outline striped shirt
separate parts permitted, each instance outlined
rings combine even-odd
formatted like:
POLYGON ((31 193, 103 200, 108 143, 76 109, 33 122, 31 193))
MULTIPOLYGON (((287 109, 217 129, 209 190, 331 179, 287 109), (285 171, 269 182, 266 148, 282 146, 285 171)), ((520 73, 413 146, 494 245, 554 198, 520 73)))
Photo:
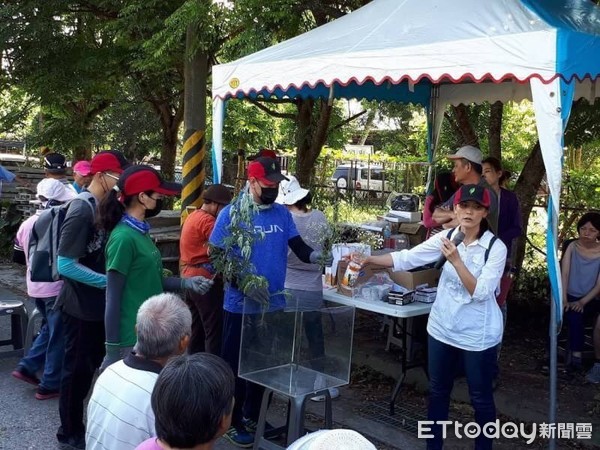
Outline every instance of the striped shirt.
MULTIPOLYGON (((285 283, 285 288, 289 289, 311 291, 322 291, 322 268, 317 264, 304 263, 295 255, 291 249, 288 249, 287 268, 285 283)), ((316 210, 312 210, 306 213, 300 213, 292 212, 292 216, 298 232, 304 241, 315 250, 321 250, 323 241, 327 234, 328 225, 325 215, 320 211, 316 210)))
POLYGON ((86 450, 134 449, 145 440, 155 435, 155 421, 154 414, 151 408, 151 395, 161 367, 158 363, 141 358, 132 353, 124 359, 109 366, 98 378, 88 405, 86 435, 86 450))

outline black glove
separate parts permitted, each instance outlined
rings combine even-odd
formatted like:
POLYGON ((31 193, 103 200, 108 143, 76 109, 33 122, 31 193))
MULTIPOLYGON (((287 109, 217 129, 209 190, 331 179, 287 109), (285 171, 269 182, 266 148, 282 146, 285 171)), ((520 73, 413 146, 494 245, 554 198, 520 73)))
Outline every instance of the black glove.
POLYGON ((100 373, 101 373, 110 365, 123 359, 123 355, 122 350, 119 344, 105 344, 105 352, 106 350, 105 356, 99 369, 100 373))
POLYGON ((267 287, 254 286, 248 289, 246 295, 249 298, 256 301, 261 304, 268 304, 270 300, 270 294, 267 287))
POLYGON ((309 258, 311 263, 321 265, 326 267, 332 265, 333 261, 333 255, 329 252, 323 252, 315 250, 310 254, 309 258))

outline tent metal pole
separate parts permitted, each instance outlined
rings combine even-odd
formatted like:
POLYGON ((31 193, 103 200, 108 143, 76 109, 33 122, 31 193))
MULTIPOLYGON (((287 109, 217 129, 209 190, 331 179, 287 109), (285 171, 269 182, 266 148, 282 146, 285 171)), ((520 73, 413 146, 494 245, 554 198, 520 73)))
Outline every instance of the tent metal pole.
MULTIPOLYGON (((551 311, 549 331, 550 337, 550 383, 549 388, 550 392, 549 399, 549 417, 548 424, 556 424, 557 396, 557 337, 556 306, 555 298, 551 297, 551 311)), ((556 437, 552 432, 548 445, 549 450, 556 450, 556 437)))
MULTIPOLYGON (((551 294, 551 310, 549 330, 550 336, 550 364, 549 407, 549 411, 548 424, 556 424, 557 406, 557 343, 558 339, 557 332, 557 300, 553 294, 551 294)), ((554 237, 558 236, 558 218, 552 207, 554 199, 550 195, 549 209, 548 213, 551 214, 551 229, 547 231, 551 233, 554 237)), ((551 433, 549 439, 548 450, 556 450, 556 439, 555 433, 551 433)), ((555 240, 553 245, 557 245, 555 240)), ((560 284, 560 277, 558 281, 560 284)))

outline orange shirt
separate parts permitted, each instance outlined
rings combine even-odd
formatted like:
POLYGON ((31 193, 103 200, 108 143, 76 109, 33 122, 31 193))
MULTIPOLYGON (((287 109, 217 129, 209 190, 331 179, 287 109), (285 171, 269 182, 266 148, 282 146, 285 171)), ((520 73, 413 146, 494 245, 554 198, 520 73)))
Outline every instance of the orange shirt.
POLYGON ((207 277, 212 275, 205 268, 192 266, 210 262, 208 255, 208 241, 215 224, 215 217, 214 217, 200 208, 190 214, 187 218, 182 228, 180 242, 180 272, 183 277, 188 277, 200 275, 207 277))

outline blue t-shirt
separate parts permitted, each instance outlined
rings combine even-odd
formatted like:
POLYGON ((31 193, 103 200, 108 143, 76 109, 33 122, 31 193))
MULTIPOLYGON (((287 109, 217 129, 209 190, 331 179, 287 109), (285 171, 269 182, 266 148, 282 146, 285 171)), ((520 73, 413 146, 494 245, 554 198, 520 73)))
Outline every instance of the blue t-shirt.
MULTIPOLYGON (((269 293, 283 292, 285 286, 288 246, 288 241, 299 235, 293 220, 292 216, 285 206, 278 204, 273 204, 271 208, 259 211, 255 214, 253 224, 257 234, 251 249, 251 261, 254 266, 257 275, 265 276, 269 284, 269 293), (264 239, 257 235, 261 230, 264 234, 264 239)), ((213 245, 223 248, 223 240, 230 235, 230 214, 231 204, 222 210, 217 219, 209 241, 213 245)), ((243 313, 244 296, 236 287, 228 285, 225 292, 224 309, 229 312, 236 313, 243 313)), ((271 296, 269 311, 283 309, 286 305, 284 294, 271 296)), ((261 312, 257 304, 256 313, 261 312)))

